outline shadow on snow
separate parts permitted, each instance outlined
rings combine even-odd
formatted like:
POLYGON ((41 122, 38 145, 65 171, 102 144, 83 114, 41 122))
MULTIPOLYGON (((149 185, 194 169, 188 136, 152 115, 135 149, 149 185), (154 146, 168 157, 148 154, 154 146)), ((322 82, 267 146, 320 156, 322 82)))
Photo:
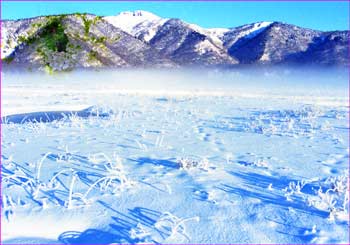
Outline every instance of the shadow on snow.
POLYGON ((139 157, 141 158, 133 159, 129 159, 129 160, 137 163, 141 165, 147 164, 151 164, 155 165, 162 166, 170 168, 179 169, 180 167, 178 163, 169 159, 156 159, 145 157, 139 157))
MULTIPOLYGON (((134 228, 136 228, 138 224, 140 224, 151 229, 155 229, 154 225, 161 215, 161 213, 157 211, 146 208, 140 207, 136 207, 132 209, 128 209, 128 213, 124 214, 116 210, 107 203, 102 201, 98 201, 103 207, 113 211, 114 215, 111 217, 112 221, 107 229, 103 230, 97 229, 88 229, 82 232, 76 231, 67 231, 61 234, 58 239, 61 242, 65 244, 100 244, 123 243, 133 244, 141 242, 144 242, 144 239, 132 237, 130 231, 134 228)), ((159 243, 153 240, 152 243, 159 243)), ((158 230, 159 234, 162 233, 158 230)))
POLYGON ((99 117, 109 117, 112 111, 102 111, 95 107, 96 106, 92 106, 85 109, 78 111, 53 111, 33 112, 29 113, 17 114, 6 116, 1 118, 1 123, 4 124, 12 123, 17 124, 21 124, 30 122, 35 123, 47 123, 58 120, 65 119, 70 117, 75 116, 83 118, 87 118, 92 116, 99 117))
POLYGON ((290 201, 286 198, 282 189, 288 187, 291 182, 297 183, 299 181, 285 176, 268 176, 260 174, 254 173, 234 172, 230 171, 229 173, 234 176, 239 178, 244 186, 243 188, 226 184, 220 184, 217 188, 228 193, 235 194, 244 197, 256 198, 262 201, 262 203, 269 204, 277 205, 282 207, 286 209, 293 208, 299 211, 313 215, 317 215, 323 218, 327 218, 330 214, 328 212, 319 210, 308 205, 305 199, 306 195, 314 195, 316 190, 320 188, 314 184, 316 183, 308 183, 301 189, 302 195, 293 195, 290 201), (272 190, 268 190, 269 184, 272 184, 272 190))

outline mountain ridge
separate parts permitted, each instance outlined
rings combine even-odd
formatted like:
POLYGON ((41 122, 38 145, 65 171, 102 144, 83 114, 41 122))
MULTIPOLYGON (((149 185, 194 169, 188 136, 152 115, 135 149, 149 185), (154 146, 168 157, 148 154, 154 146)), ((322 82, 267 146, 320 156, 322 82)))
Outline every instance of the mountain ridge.
POLYGON ((1 55, 4 66, 19 66, 60 71, 83 67, 161 67, 206 66, 258 65, 278 65, 282 64, 309 65, 345 66, 349 64, 348 54, 349 31, 319 31, 280 22, 258 22, 231 28, 204 28, 177 18, 162 18, 146 11, 125 11, 115 16, 98 16, 90 14, 73 14, 42 16, 18 20, 2 21, 1 55))

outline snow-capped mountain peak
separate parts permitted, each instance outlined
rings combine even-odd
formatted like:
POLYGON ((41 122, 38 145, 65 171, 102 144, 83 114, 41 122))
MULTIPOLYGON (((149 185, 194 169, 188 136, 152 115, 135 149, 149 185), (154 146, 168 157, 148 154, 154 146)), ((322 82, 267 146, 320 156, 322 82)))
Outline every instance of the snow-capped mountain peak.
POLYGON ((257 35, 263 31, 273 23, 274 22, 270 22, 264 21, 262 22, 257 22, 252 24, 237 28, 238 30, 239 28, 239 36, 238 34, 237 38, 242 38, 242 37, 246 38, 246 39, 255 37, 257 35))
POLYGON ((162 18, 152 13, 146 11, 140 10, 136 10, 138 11, 128 11, 122 12, 115 16, 108 16, 104 17, 105 20, 116 27, 117 27, 130 34, 134 35, 135 33, 135 27, 142 23, 148 24, 149 23, 153 23, 162 20, 162 18))
POLYGON ((264 31, 275 22, 260 21, 262 22, 258 22, 241 26, 233 28, 232 28, 227 32, 226 32, 222 35, 222 39, 224 43, 224 46, 229 47, 230 47, 235 44, 240 40, 244 40, 251 39, 255 37, 259 34, 264 31))
POLYGON ((261 22, 254 23, 252 28, 245 34, 246 36, 246 38, 252 38, 256 36, 256 35, 260 33, 272 24, 274 22, 270 22, 265 21, 261 22))
POLYGON ((151 20, 160 19, 160 17, 150 12, 142 10, 137 10, 135 11, 129 11, 121 12, 116 16, 120 16, 129 17, 134 19, 138 19, 151 20))

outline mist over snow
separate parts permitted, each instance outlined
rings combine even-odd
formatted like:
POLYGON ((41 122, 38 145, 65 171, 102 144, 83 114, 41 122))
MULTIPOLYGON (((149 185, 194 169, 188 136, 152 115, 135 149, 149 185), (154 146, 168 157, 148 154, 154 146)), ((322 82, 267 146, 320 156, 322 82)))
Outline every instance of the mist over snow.
MULTIPOLYGON (((280 95, 281 96, 308 96, 315 97, 319 96, 330 97, 347 97, 348 75, 346 69, 342 68, 305 68, 307 69, 280 67, 256 68, 221 69, 198 69, 194 68, 188 69, 111 69, 89 70, 84 69, 71 72, 55 73, 52 75, 41 72, 25 72, 22 70, 7 70, 3 72, 3 80, 4 88, 21 85, 32 87, 49 87, 56 86, 61 88, 78 89, 84 91, 87 89, 95 89, 95 93, 109 93, 134 92, 156 94, 184 94, 195 93, 233 95, 237 96, 258 94, 262 96, 280 95)), ((46 92, 50 93, 50 88, 46 92)))

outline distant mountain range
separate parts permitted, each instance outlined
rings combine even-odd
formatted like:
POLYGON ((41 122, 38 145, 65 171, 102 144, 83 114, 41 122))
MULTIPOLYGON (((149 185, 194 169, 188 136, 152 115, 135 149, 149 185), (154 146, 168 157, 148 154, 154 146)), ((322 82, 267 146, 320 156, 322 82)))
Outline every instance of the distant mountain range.
POLYGON ((60 70, 70 70, 83 67, 163 67, 214 66, 227 67, 241 65, 313 65, 344 66, 349 65, 349 31, 335 31, 325 32, 303 28, 294 25, 277 22, 259 22, 232 28, 203 28, 197 25, 187 23, 179 19, 165 19, 145 11, 135 11, 133 12, 123 12, 115 16, 102 17, 89 14, 77 14, 46 16, 13 21, 7 20, 2 21, 1 46, 1 58, 5 67, 17 66, 32 69, 45 69, 49 71, 60 70))

